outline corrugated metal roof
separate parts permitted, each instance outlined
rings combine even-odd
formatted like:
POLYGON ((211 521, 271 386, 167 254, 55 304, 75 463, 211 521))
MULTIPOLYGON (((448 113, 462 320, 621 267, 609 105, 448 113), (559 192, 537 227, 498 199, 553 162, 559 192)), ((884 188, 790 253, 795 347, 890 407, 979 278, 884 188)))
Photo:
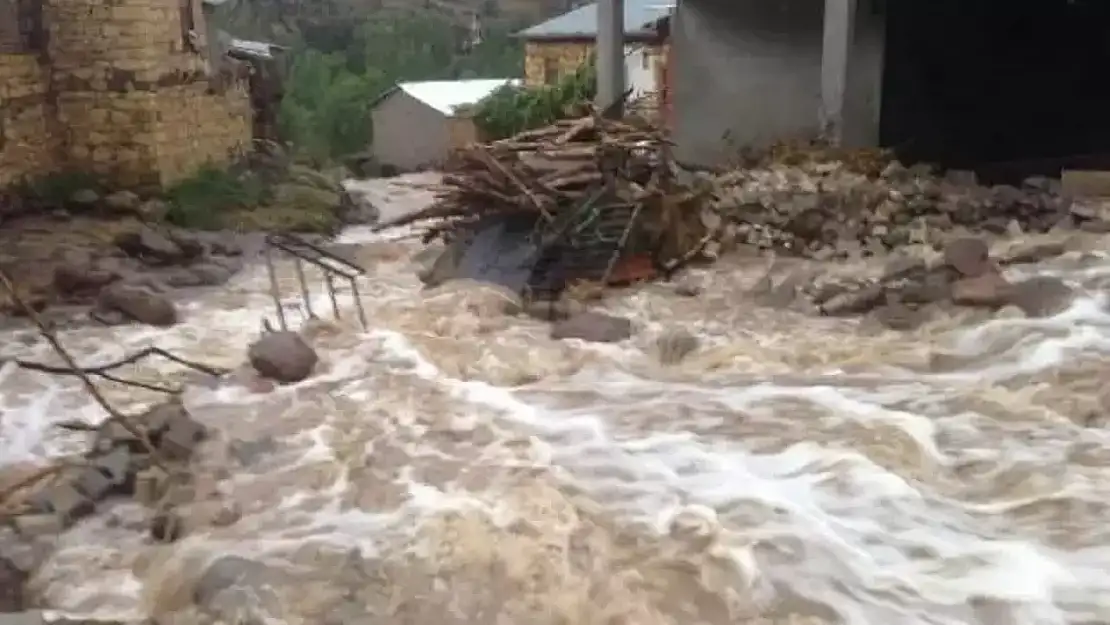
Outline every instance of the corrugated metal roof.
POLYGON ((229 52, 234 56, 238 55, 252 58, 268 60, 275 58, 274 52, 284 50, 284 47, 272 43, 231 38, 229 42, 229 52))
MULTIPOLYGON (((598 20, 597 3, 591 3, 519 32, 516 36, 524 38, 596 37, 598 28, 598 20)), ((674 0, 624 0, 624 28, 626 35, 641 35, 652 34, 651 26, 658 20, 669 15, 674 5, 674 0)))
POLYGON ((399 89, 404 91, 414 98, 447 115, 453 115, 456 107, 475 104, 501 87, 511 83, 520 83, 518 79, 501 78, 503 79, 482 79, 406 82, 400 83, 392 90, 383 95, 378 101, 399 89))

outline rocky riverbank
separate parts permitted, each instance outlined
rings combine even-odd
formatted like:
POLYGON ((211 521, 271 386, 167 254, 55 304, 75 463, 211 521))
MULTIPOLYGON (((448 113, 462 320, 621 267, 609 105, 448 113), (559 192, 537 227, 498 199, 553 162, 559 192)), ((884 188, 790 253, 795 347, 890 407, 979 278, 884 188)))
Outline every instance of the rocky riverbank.
MULTIPOLYGON (((52 309, 68 313, 69 307, 93 305, 96 318, 103 323, 136 322, 164 326, 177 322, 170 295, 174 290, 222 285, 263 249, 265 231, 277 230, 309 233, 311 237, 326 238, 344 226, 374 222, 378 211, 365 194, 347 192, 342 186, 323 180, 322 176, 306 169, 297 179, 276 184, 274 195, 286 203, 227 215, 224 221, 235 227, 212 230, 175 226, 166 220, 167 203, 156 199, 144 200, 126 191, 104 196, 89 190, 76 191, 71 199, 56 208, 8 218, 0 232, 0 264, 16 279, 26 301, 39 310, 52 309), (322 215, 327 215, 327 228, 320 232, 322 215)), ((0 316, 19 316, 19 312, 5 296, 0 298, 0 316)))

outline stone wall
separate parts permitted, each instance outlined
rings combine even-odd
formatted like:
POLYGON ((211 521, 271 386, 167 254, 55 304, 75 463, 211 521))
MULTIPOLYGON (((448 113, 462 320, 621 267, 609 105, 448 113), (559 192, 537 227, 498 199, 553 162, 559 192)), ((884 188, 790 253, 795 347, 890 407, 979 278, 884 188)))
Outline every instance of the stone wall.
POLYGON ((55 167, 54 150, 48 138, 50 110, 47 95, 47 73, 39 62, 37 56, 29 54, 0 54, 0 187, 6 186, 24 177, 52 171, 55 167))
POLYGON ((252 129, 250 103, 245 84, 233 84, 225 92, 209 92, 207 82, 195 82, 190 84, 163 89, 156 94, 156 121, 155 136, 158 140, 157 150, 160 181, 163 186, 172 184, 190 175, 206 164, 223 164, 250 148, 252 129))
POLYGON ((244 81, 232 81, 228 88, 211 89, 206 70, 206 55, 193 50, 187 38, 190 29, 203 44, 203 18, 198 0, 44 0, 42 18, 47 46, 41 55, 0 55, 0 88, 8 134, 17 133, 32 148, 4 147, 0 157, 0 186, 28 175, 64 170, 92 173, 113 187, 151 190, 164 187, 189 175, 205 163, 223 164, 249 146, 251 138, 251 108, 244 81), (23 94, 9 101, 8 89, 23 94), (8 160, 19 162, 20 168, 7 167, 8 160), (6 120, 18 116, 18 124, 6 120))
POLYGON ((534 86, 552 82, 560 76, 573 72, 586 62, 593 50, 593 42, 527 42, 525 48, 525 81, 528 86, 534 86))

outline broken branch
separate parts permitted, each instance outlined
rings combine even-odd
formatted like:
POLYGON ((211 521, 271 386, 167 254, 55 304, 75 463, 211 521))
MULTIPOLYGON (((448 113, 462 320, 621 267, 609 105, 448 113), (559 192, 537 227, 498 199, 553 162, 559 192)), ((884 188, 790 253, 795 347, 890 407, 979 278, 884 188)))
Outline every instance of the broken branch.
POLYGON ((129 433, 137 438, 151 457, 151 461, 162 468, 166 467, 158 451, 151 442, 145 431, 133 423, 131 419, 118 410, 106 400, 88 374, 79 367, 72 356, 61 344, 53 330, 49 328, 32 308, 25 303, 16 286, 6 271, 0 269, 0 282, 8 292, 12 301, 35 325, 39 333, 50 345, 67 366, 66 372, 79 378, 88 393, 107 412, 109 421, 116 421, 129 433))

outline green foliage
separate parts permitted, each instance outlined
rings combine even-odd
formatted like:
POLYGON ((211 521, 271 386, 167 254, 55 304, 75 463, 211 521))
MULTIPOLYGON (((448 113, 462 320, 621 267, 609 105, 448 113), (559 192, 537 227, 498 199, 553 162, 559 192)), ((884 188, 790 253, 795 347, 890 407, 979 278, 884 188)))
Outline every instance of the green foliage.
POLYGON ((206 229, 222 228, 226 214, 236 210, 256 207, 265 201, 265 185, 251 172, 238 173, 213 166, 205 166, 192 176, 167 189, 166 197, 170 205, 166 218, 169 222, 182 227, 206 229))
POLYGON ((279 127, 284 139, 293 145, 299 156, 318 165, 367 150, 373 139, 371 108, 376 98, 402 81, 492 77, 514 77, 522 75, 524 54, 521 42, 508 36, 517 28, 514 24, 492 29, 479 44, 468 49, 462 44, 469 33, 445 17, 424 14, 362 17, 328 21, 315 20, 302 25, 287 57, 285 94, 279 114, 279 127))
POLYGON ((359 75, 347 69, 347 59, 339 53, 326 54, 310 48, 295 56, 286 81, 286 93, 278 119, 280 129, 284 137, 297 148, 302 155, 318 163, 326 162, 334 157, 365 149, 372 137, 372 123, 369 109, 382 84, 380 73, 369 70, 359 75))
POLYGON ((596 66, 592 60, 573 73, 565 75, 555 84, 526 87, 518 86, 506 86, 493 93, 477 105, 472 112, 475 122, 487 139, 494 140, 509 137, 522 131, 548 125, 558 120, 579 114, 584 104, 592 101, 596 94, 596 66))
POLYGON ((64 171, 25 181, 20 195, 32 198, 46 206, 55 207, 62 207, 68 205, 78 191, 93 191, 99 193, 104 191, 104 186, 99 179, 91 173, 76 171, 64 171))

